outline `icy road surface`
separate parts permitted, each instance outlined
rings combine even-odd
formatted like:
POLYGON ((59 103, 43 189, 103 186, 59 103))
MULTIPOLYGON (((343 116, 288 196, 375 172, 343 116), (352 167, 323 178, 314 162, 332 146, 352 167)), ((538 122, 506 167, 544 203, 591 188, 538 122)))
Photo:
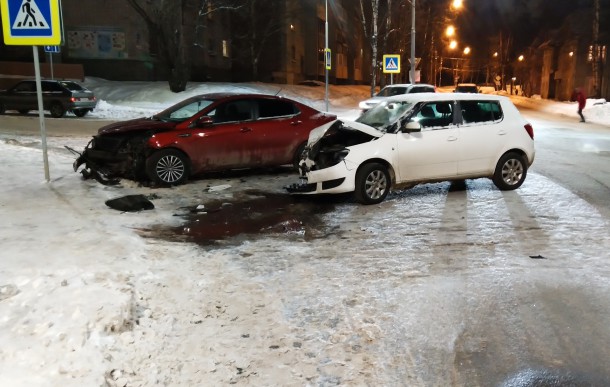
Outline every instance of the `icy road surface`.
POLYGON ((217 200, 230 200, 247 189, 278 193, 296 177, 288 173, 265 173, 194 181, 181 187, 154 190, 125 181, 120 187, 105 187, 93 181, 84 181, 70 168, 74 158, 62 146, 84 147, 87 138, 50 138, 51 183, 44 183, 40 145, 36 138, 4 136, 0 140, 0 247, 0 385, 125 386, 264 385, 291 386, 491 386, 540 370, 586 385, 607 385, 610 375, 610 342, 609 221, 586 202, 538 173, 531 172, 520 190, 500 193, 489 180, 468 180, 465 185, 445 183, 426 185, 393 194, 379 206, 362 206, 351 202, 337 203, 334 210, 321 216, 319 227, 250 236, 241 242, 207 246, 140 237, 141 230, 158 225, 180 226, 180 210, 217 200), (154 194, 155 210, 124 214, 105 207, 105 200, 129 194, 154 194))

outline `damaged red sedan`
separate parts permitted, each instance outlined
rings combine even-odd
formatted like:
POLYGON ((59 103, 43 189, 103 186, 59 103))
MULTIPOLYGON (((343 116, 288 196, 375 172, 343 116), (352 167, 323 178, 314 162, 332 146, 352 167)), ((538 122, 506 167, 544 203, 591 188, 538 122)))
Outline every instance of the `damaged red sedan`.
POLYGON ((74 171, 84 164, 83 174, 84 178, 93 177, 104 183, 116 182, 120 177, 142 181, 149 181, 156 185, 180 185, 190 177, 201 173, 233 169, 277 166, 289 164, 297 165, 311 130, 336 119, 334 115, 323 113, 301 103, 282 97, 269 95, 217 93, 191 97, 151 117, 114 123, 101 128, 74 163, 74 171))

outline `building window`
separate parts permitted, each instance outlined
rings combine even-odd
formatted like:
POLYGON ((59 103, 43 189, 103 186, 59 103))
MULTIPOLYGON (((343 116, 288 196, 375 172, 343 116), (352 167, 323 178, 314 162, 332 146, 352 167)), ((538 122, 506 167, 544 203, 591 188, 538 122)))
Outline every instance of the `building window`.
POLYGON ((229 56, 229 51, 228 42, 227 40, 223 40, 222 43, 222 49, 223 57, 228 58, 229 56))
POLYGON ((596 58, 604 63, 605 63, 606 57, 606 46, 600 45, 596 45, 598 46, 591 45, 590 47, 589 45, 588 60, 589 62, 593 62, 596 58))
POLYGON ((325 31, 325 24, 324 20, 318 19, 318 61, 322 63, 324 63, 324 59, 325 39, 326 38, 325 31))

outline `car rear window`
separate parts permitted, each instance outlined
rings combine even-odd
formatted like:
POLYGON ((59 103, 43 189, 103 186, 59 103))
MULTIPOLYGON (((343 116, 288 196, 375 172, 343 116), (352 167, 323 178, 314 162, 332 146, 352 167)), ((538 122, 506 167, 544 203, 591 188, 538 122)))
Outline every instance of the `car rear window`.
POLYGON ((74 91, 82 91, 86 90, 85 88, 78 84, 74 82, 68 81, 63 81, 58 83, 62 84, 61 85, 69 90, 74 91))
POLYGON ((419 93, 434 92, 434 88, 426 86, 416 86, 415 88, 414 86, 410 92, 411 93, 419 93))
POLYGON ((483 122, 498 121, 502 119, 503 115, 499 101, 461 101, 460 104, 461 105, 462 117, 464 123, 474 123, 483 122))
POLYGON ((407 88, 405 87, 384 87, 377 95, 377 96, 386 97, 405 94, 407 93, 407 88))

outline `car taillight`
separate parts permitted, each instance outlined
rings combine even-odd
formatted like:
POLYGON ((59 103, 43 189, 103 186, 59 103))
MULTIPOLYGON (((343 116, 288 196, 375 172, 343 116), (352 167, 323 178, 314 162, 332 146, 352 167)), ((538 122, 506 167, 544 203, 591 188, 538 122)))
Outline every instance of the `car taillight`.
POLYGON ((530 125, 532 124, 527 124, 523 126, 532 140, 534 139, 534 131, 532 126, 530 125))
POLYGON ((71 97, 70 100, 71 102, 75 102, 78 100, 74 97, 71 97))

